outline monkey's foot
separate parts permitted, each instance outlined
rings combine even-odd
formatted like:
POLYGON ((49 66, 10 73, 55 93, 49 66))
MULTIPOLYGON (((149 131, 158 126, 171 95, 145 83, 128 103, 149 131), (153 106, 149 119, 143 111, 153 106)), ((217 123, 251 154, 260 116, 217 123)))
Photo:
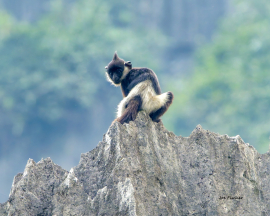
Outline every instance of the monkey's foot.
POLYGON ((132 113, 126 113, 126 115, 124 115, 116 119, 116 120, 122 124, 127 123, 131 122, 129 121, 134 121, 135 119, 132 115, 132 113))
POLYGON ((174 98, 174 96, 172 92, 167 92, 168 100, 166 103, 167 106, 171 105, 172 102, 174 98))
POLYGON ((111 125, 117 121, 118 122, 122 124, 126 123, 130 123, 129 122, 134 120, 131 115, 124 115, 126 116, 122 116, 118 118, 117 118, 113 121, 111 125))

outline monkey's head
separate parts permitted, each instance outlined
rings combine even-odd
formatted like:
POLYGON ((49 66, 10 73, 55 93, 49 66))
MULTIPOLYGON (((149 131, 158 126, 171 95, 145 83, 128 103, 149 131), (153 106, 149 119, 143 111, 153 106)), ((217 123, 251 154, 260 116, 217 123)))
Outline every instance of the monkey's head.
POLYGON ((123 59, 119 58, 116 52, 115 51, 112 61, 104 68, 107 70, 106 73, 108 80, 109 81, 113 84, 117 86, 120 85, 121 82, 132 68, 132 65, 130 61, 125 62, 123 59))

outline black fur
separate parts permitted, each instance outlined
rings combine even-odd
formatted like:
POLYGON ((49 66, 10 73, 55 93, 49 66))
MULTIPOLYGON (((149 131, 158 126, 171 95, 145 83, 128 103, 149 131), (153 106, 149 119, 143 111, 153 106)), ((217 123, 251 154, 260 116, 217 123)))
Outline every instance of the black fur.
POLYGON ((121 82, 121 89, 124 96, 127 96, 133 87, 135 87, 137 84, 146 80, 151 80, 152 84, 152 86, 154 89, 157 95, 161 95, 161 91, 158 80, 155 74, 151 69, 145 68, 133 68, 121 82))
POLYGON ((113 82, 115 84, 120 84, 122 75, 124 70, 125 64, 124 60, 119 58, 117 55, 117 53, 115 53, 113 59, 106 68, 107 69, 107 73, 110 78, 113 82))

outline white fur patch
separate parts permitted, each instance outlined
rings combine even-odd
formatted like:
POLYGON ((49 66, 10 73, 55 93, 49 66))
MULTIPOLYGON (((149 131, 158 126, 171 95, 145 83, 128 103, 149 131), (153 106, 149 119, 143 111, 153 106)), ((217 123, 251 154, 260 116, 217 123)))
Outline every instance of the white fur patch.
POLYGON ((153 88, 151 80, 147 80, 137 84, 130 92, 127 97, 126 97, 119 103, 118 107, 117 118, 121 117, 125 110, 125 107, 129 100, 135 96, 140 95, 142 99, 142 110, 147 111, 145 112, 149 114, 152 112, 157 110, 163 106, 168 100, 168 94, 167 92, 160 95, 157 95, 154 89, 153 88))
POLYGON ((121 81, 124 79, 129 72, 131 70, 126 66, 124 66, 124 70, 121 78, 121 81))

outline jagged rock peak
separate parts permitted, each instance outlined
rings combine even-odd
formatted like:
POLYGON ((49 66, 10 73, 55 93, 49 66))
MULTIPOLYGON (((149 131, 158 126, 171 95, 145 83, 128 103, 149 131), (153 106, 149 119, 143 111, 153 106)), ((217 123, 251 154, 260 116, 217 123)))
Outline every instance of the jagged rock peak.
POLYGON ((24 172, 15 176, 8 201, 0 206, 0 215, 121 215, 144 216, 167 215, 262 215, 270 215, 270 153, 260 154, 251 146, 243 141, 240 136, 230 137, 226 135, 221 135, 205 130, 199 124, 193 131, 189 137, 179 137, 166 130, 161 123, 154 123, 144 112, 140 112, 136 120, 127 124, 122 125, 117 122, 113 124, 95 149, 82 155, 79 164, 68 172, 52 162, 50 158, 44 159, 37 163, 29 159, 24 172))

